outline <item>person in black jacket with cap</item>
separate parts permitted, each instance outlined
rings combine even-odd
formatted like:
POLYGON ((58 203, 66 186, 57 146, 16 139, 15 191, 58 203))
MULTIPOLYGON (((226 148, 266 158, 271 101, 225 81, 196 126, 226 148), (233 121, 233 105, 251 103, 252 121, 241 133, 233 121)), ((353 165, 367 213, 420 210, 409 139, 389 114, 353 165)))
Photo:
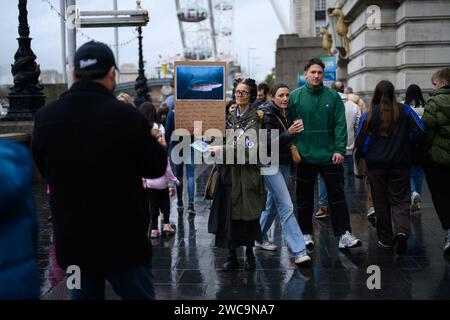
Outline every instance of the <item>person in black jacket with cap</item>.
POLYGON ((151 248, 148 237, 150 216, 148 204, 142 184, 142 178, 155 178, 164 175, 167 162, 167 154, 157 141, 151 136, 148 122, 138 110, 126 107, 114 97, 116 66, 112 51, 104 44, 92 41, 80 46, 75 55, 73 76, 75 81, 71 88, 56 101, 36 112, 32 144, 35 163, 51 188, 50 205, 52 209, 57 261, 64 270, 73 265, 79 267, 81 278, 81 288, 77 287, 71 290, 72 299, 104 299, 105 279, 110 282, 115 292, 124 299, 154 299, 151 265, 151 248))

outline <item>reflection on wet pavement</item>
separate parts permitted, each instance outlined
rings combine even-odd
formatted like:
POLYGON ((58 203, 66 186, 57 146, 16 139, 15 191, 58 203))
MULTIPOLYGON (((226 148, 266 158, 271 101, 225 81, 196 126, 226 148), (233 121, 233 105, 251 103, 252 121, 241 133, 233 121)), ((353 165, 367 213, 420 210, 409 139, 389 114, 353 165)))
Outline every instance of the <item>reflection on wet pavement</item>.
MULTIPOLYGON (((450 260, 442 255, 442 247, 445 235, 434 209, 425 183, 421 215, 413 215, 411 223, 411 235, 408 241, 407 255, 397 257, 392 250, 378 248, 374 221, 368 221, 366 214, 366 192, 363 183, 357 179, 346 178, 346 194, 351 214, 352 231, 363 241, 363 247, 347 251, 337 250, 337 241, 332 234, 330 218, 314 221, 316 247, 312 254, 313 267, 309 269, 300 268, 296 266, 283 238, 278 219, 270 232, 270 237, 279 248, 273 253, 256 248, 257 267, 255 271, 246 271, 242 268, 234 272, 222 272, 221 268, 226 259, 228 251, 213 247, 214 236, 206 232, 210 202, 203 200, 203 191, 210 168, 203 165, 197 168, 196 215, 192 219, 186 212, 179 214, 176 209, 176 196, 172 197, 171 221, 177 226, 175 236, 152 239, 156 299, 350 299, 450 299, 450 260), (367 266, 376 265, 381 269, 381 290, 369 290, 367 286, 368 275, 367 266)), ((48 220, 49 210, 44 186, 36 184, 35 191, 40 217, 39 267, 42 275, 42 299, 69 299, 62 271, 56 268, 52 256, 54 249, 50 244, 51 230, 48 220)), ((108 285, 107 299, 118 299, 108 285)), ((243 266, 244 254, 242 250, 238 252, 239 263, 243 266)))

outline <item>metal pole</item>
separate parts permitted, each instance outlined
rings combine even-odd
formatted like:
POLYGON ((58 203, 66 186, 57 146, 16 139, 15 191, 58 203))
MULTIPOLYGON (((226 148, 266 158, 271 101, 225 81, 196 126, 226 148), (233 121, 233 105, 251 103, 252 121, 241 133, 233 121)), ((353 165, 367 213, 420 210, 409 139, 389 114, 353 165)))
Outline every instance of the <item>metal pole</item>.
MULTIPOLYGON (((181 20, 179 18, 178 21, 180 33, 183 49, 184 50, 186 50, 187 47, 186 42, 185 35, 181 20)), ((177 14, 180 9, 181 8, 179 0, 175 0, 175 3, 177 12, 177 14)))
POLYGON ((248 48, 248 54, 247 67, 247 71, 249 77, 250 75, 250 48, 248 48))
POLYGON ((9 102, 9 111, 6 118, 2 119, 9 121, 32 120, 34 113, 45 104, 45 97, 42 91, 43 87, 39 84, 40 68, 35 61, 36 57, 31 48, 31 44, 30 31, 28 23, 27 0, 18 0, 19 18, 18 16, 19 23, 18 30, 19 38, 17 38, 19 47, 14 57, 14 63, 11 67, 11 72, 14 79, 14 84, 8 96, 9 102))
MULTIPOLYGON (((114 34, 115 32, 115 48, 116 62, 117 66, 120 66, 119 61, 119 48, 118 46, 119 42, 119 38, 118 27, 115 27, 114 34)), ((120 75, 118 70, 116 70, 116 82, 119 83, 120 81, 120 75)), ((114 11, 117 11, 118 9, 117 0, 114 0, 114 11)))
POLYGON ((248 69, 247 71, 248 73, 248 77, 251 77, 251 62, 250 58, 251 54, 250 55, 251 50, 257 50, 257 48, 252 47, 248 47, 250 48, 247 48, 248 52, 248 67, 247 65, 248 69))
POLYGON ((66 27, 65 23, 66 9, 66 1, 64 0, 60 0, 60 11, 61 15, 60 19, 61 43, 61 57, 62 67, 63 83, 67 83, 67 71, 66 44, 66 27))
POLYGON ((211 29, 211 35, 213 47, 213 52, 214 60, 217 60, 217 49, 216 32, 214 22, 214 13, 213 9, 212 0, 209 0, 208 3, 210 15, 209 17, 211 29))
POLYGON ((67 21, 73 17, 76 11, 75 8, 76 4, 76 0, 67 0, 67 8, 66 12, 68 16, 66 18, 67 22, 66 26, 67 30, 68 55, 69 72, 70 76, 68 76, 68 87, 70 87, 73 83, 72 73, 74 68, 74 58, 76 50, 76 29, 73 23, 75 21, 67 21))
POLYGON ((136 80, 135 85, 135 89, 136 95, 134 100, 136 107, 139 107, 143 102, 152 101, 148 91, 147 83, 147 79, 145 76, 144 64, 143 59, 142 36, 142 28, 138 26, 138 37, 139 53, 138 51, 139 59, 139 71, 138 69, 139 74, 136 80))

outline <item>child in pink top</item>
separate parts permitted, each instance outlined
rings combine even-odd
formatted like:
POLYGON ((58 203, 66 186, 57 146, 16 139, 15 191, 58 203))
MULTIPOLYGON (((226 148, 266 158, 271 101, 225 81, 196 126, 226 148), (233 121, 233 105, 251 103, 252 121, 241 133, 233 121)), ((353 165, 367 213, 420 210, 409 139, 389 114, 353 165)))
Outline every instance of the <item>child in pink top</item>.
MULTIPOLYGON (((163 234, 170 235, 174 234, 175 232, 169 221, 170 213, 169 183, 173 182, 179 185, 180 183, 173 173, 169 162, 168 160, 165 175, 155 179, 144 179, 144 186, 148 191, 151 209, 151 238, 156 238, 159 236, 158 223, 158 218, 161 210, 163 214, 163 234)), ((153 129, 151 134, 163 144, 161 136, 163 136, 161 132, 153 129)))

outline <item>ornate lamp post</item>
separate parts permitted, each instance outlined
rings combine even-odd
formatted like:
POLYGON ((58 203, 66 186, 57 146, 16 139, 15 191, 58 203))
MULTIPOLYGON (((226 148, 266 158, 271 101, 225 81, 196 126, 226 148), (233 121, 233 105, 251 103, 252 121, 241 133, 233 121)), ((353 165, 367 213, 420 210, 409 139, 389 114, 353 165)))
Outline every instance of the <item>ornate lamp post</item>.
MULTIPOLYGON (((138 72, 139 74, 136 80, 135 87, 136 96, 134 100, 136 106, 138 107, 144 102, 151 101, 151 97, 147 85, 147 79, 145 76, 142 45, 142 30, 140 25, 137 29, 138 33, 139 53, 139 68, 138 72)), ((141 0, 136 0, 138 9, 141 9, 141 0)))
POLYGON ((29 36, 30 32, 27 19, 27 0, 19 0, 19 25, 18 29, 19 35, 18 41, 19 47, 14 57, 15 61, 12 67, 12 74, 14 78, 14 84, 8 97, 10 105, 8 115, 4 120, 18 121, 25 120, 32 120, 34 114, 39 108, 45 104, 45 97, 42 92, 43 88, 39 84, 40 67, 35 63, 36 57, 31 48, 31 39, 29 36))

